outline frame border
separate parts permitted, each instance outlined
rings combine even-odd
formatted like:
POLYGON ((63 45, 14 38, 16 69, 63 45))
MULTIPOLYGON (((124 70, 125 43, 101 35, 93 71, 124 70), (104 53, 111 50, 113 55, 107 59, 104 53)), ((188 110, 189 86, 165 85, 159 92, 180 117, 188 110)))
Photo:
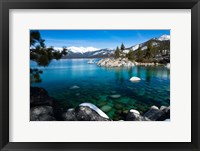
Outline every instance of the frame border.
POLYGON ((81 150, 127 150, 132 150, 149 151, 157 149, 157 150, 166 151, 170 150, 171 151, 200 151, 200 128, 199 130, 200 122, 200 112, 197 110, 200 109, 200 104, 199 102, 200 94, 198 94, 198 90, 200 85, 199 74, 200 76, 200 53, 198 52, 200 47, 200 4, 199 0, 123 0, 95 0, 97 1, 89 0, 22 0, 0 0, 0 33, 2 33, 0 37, 0 149, 3 151, 35 150, 39 151, 50 150, 72 150, 76 151, 81 150), (33 143, 9 142, 9 9, 191 9, 191 35, 192 39, 191 40, 192 44, 191 48, 192 52, 191 73, 191 82, 192 86, 191 89, 192 99, 191 121, 192 119, 191 128, 191 135, 192 133, 191 143, 184 142, 184 143, 179 142, 171 143, 170 142, 162 143, 155 142, 153 143, 149 142, 131 143, 125 142, 121 143, 113 142, 103 142, 87 143, 69 142, 63 143, 59 142, 49 143, 46 142, 42 143, 35 142, 33 143))

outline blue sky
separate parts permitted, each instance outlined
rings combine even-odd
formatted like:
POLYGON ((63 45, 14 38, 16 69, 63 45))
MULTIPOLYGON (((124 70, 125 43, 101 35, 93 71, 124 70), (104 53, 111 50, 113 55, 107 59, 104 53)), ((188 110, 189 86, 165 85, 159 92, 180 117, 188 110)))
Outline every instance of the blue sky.
POLYGON ((86 47, 107 48, 116 48, 116 46, 120 46, 122 42, 123 44, 124 42, 125 47, 129 47, 134 45, 140 43, 144 42, 152 38, 161 36, 161 35, 165 34, 170 35, 170 30, 39 30, 42 37, 45 41, 46 46, 62 47, 64 46, 68 47, 72 46, 81 47, 86 47))

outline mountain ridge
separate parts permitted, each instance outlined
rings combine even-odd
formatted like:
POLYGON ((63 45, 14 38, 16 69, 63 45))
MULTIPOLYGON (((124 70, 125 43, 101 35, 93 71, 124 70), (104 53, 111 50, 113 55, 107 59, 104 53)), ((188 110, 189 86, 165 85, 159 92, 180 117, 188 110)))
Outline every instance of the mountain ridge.
MULTIPOLYGON (((67 56, 63 57, 63 59, 78 58, 101 58, 114 57, 114 55, 115 49, 108 48, 100 49, 93 47, 78 47, 72 46, 67 48, 68 49, 68 53, 67 56)), ((130 50, 135 51, 137 51, 140 47, 142 51, 144 51, 146 50, 149 43, 152 43, 150 44, 156 48, 154 49, 158 49, 161 51, 170 51, 169 49, 170 39, 170 35, 161 35, 160 37, 152 38, 142 43, 131 46, 132 47, 124 48, 126 49, 122 51, 122 53, 127 54, 128 54, 130 50)))

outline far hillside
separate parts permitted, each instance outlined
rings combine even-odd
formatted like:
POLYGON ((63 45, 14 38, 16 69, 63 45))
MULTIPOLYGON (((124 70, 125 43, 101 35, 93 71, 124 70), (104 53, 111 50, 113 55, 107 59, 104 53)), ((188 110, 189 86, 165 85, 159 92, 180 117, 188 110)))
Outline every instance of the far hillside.
POLYGON ((148 40, 148 41, 128 47, 127 47, 122 43, 120 47, 116 46, 118 47, 116 49, 112 49, 108 48, 100 49, 92 47, 68 47, 67 50, 68 52, 66 56, 63 56, 63 59, 82 58, 127 58, 132 61, 135 61, 145 63, 151 63, 149 62, 159 63, 163 64, 170 63, 170 36, 168 35, 163 35, 157 38, 154 38, 148 40))

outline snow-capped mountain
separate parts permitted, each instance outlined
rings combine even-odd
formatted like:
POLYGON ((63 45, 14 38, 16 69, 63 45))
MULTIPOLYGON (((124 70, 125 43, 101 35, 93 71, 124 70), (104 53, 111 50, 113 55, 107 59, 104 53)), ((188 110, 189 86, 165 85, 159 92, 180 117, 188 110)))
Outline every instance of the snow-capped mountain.
POLYGON ((164 46, 169 46, 170 40, 170 35, 162 35, 162 36, 154 38, 151 39, 145 42, 131 46, 132 47, 127 48, 122 52, 126 54, 131 50, 134 51, 138 50, 138 48, 141 48, 142 51, 145 51, 146 50, 149 43, 151 43, 152 46, 157 48, 158 49, 164 49, 164 46))
POLYGON ((142 54, 145 58, 145 54, 146 54, 149 47, 151 47, 151 52, 152 54, 151 59, 161 60, 168 63, 170 62, 170 35, 162 35, 162 36, 154 38, 151 39, 147 41, 130 47, 123 50, 121 55, 123 56, 127 56, 127 54, 132 50, 137 57, 137 53, 140 49, 142 52, 142 54))
POLYGON ((67 51, 70 51, 74 53, 81 53, 82 54, 87 52, 91 52, 99 50, 99 48, 91 47, 77 47, 74 46, 66 48, 69 50, 67 51))
POLYGON ((130 49, 134 51, 138 49, 140 46, 140 44, 136 44, 136 45, 130 47, 130 49))
POLYGON ((87 49, 84 47, 75 47, 75 50, 74 47, 68 47, 70 48, 66 48, 68 49, 68 53, 67 56, 63 57, 66 58, 101 58, 112 57, 114 53, 114 49, 104 48, 106 49, 99 49, 92 47, 87 47, 87 49))
MULTIPOLYGON (((106 48, 104 49, 100 49, 93 47, 80 47, 70 46, 72 47, 67 47, 68 53, 64 58, 102 58, 113 57, 114 55, 115 50, 113 49, 106 48)), ((154 38, 151 39, 145 42, 131 46, 132 47, 127 48, 122 52, 127 55, 130 50, 135 51, 137 51, 140 47, 141 49, 141 50, 145 52, 147 49, 149 44, 151 44, 156 50, 161 51, 169 52, 170 42, 170 35, 162 35, 162 36, 154 38)), ((59 48, 58 50, 60 50, 59 48)))
POLYGON ((161 41, 165 41, 170 40, 170 35, 163 35, 157 38, 154 39, 161 41))

